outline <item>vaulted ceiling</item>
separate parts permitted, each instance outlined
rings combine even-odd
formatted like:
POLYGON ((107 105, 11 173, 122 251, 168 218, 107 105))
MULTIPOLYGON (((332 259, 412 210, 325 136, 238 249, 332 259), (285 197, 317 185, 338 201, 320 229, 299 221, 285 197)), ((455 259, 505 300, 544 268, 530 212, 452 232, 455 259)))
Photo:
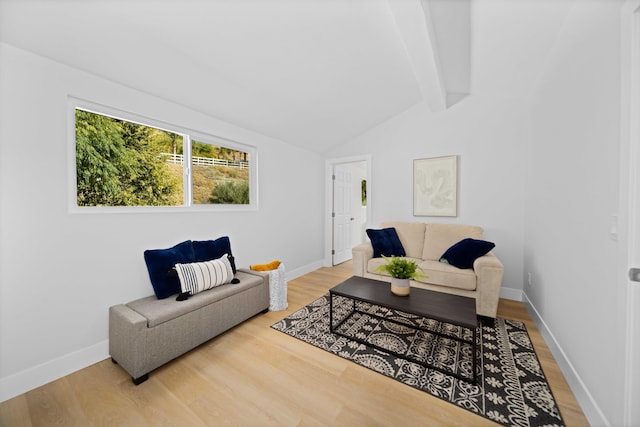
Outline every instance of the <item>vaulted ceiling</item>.
POLYGON ((81 0, 0 0, 0 41, 176 103, 251 130, 319 153, 358 135, 421 102, 426 102, 434 113, 446 110, 469 94, 505 97, 525 97, 575 0, 81 0))

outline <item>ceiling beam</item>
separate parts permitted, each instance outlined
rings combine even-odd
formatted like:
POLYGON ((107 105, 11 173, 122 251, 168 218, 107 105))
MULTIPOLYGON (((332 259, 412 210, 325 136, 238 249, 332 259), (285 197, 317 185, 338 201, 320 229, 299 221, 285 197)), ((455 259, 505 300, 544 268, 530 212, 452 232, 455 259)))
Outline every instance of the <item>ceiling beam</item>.
POLYGON ((464 98, 470 93, 471 64, 470 37, 470 0, 387 0, 390 10, 403 41, 422 95, 432 111, 442 111, 464 98))
POLYGON ((441 111, 447 108, 446 97, 446 90, 442 76, 433 24, 430 21, 430 14, 428 8, 424 8, 420 0, 388 0, 389 7, 399 33, 401 36, 413 67, 414 74, 422 93, 424 99, 432 111, 441 111))
POLYGON ((438 56, 447 97, 447 106, 450 106, 470 94, 471 66, 471 9, 470 0, 422 0, 422 4, 425 11, 425 21, 432 26, 436 42, 438 56))

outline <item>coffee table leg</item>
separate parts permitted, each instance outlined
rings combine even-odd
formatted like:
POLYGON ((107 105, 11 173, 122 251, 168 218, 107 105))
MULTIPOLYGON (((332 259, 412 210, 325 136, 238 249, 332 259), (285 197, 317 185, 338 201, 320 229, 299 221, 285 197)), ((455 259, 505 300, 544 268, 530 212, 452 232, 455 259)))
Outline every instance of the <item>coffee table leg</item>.
POLYGON ((329 294, 330 304, 330 330, 333 334, 334 331, 333 320, 333 293, 330 292, 329 294))
POLYGON ((330 291, 329 296, 329 300, 330 306, 329 310, 330 332, 347 337, 347 336, 337 331, 340 327, 352 314, 356 312, 356 299, 350 298, 352 302, 352 309, 351 313, 347 313, 343 318, 339 319, 335 325, 334 322, 334 299, 336 295, 330 291))
POLYGON ((472 358, 473 380, 475 384, 478 384, 477 362, 478 355, 477 352, 477 333, 478 325, 477 327, 473 329, 473 333, 472 358))

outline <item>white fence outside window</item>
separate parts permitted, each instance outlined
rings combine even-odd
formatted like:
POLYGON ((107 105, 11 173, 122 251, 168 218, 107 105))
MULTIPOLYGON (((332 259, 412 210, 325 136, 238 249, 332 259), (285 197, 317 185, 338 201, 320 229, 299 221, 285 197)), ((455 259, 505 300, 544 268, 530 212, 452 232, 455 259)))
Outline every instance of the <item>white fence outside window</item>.
MULTIPOLYGON (((211 158, 204 157, 192 156, 192 164, 199 166, 221 166, 240 169, 249 169, 249 161, 240 161, 230 160, 211 158)), ((184 158, 183 154, 161 153, 161 155, 167 157, 167 162, 171 163, 182 164, 184 163, 184 158)))

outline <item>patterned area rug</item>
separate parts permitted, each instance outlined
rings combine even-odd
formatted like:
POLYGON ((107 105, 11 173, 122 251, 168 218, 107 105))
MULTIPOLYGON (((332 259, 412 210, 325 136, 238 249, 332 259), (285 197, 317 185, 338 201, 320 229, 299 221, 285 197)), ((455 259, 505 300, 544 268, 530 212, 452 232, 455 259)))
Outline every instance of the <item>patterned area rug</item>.
MULTIPOLYGON (((511 426, 564 426, 563 420, 523 323, 499 318, 492 325, 482 324, 478 336, 478 384, 474 385, 442 372, 387 353, 330 332, 329 323, 329 293, 273 325, 272 328, 418 389, 501 424, 511 426)), ((340 332, 393 351, 467 377, 471 377, 471 345, 448 338, 455 337, 471 340, 471 331, 465 329, 378 306, 357 302, 357 313, 352 311, 353 302, 334 295, 334 326, 340 320, 344 320, 339 328, 340 332)))

